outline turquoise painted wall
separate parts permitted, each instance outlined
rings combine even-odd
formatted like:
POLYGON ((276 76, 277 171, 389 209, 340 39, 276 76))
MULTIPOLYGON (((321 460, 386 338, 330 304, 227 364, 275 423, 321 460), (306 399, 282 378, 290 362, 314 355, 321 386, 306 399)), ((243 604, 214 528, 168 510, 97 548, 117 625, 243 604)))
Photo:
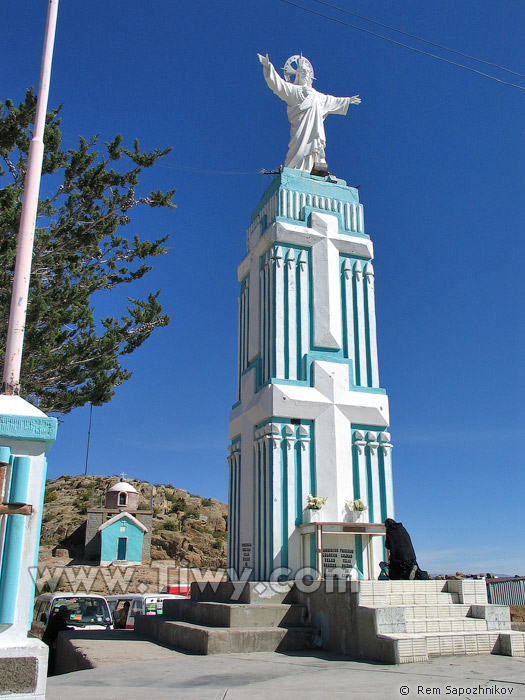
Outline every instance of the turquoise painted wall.
POLYGON ((117 553, 118 539, 122 537, 127 538, 127 548, 126 561, 142 562, 142 551, 144 532, 132 522, 126 518, 117 521, 101 531, 101 561, 114 561, 117 557, 117 553), (125 531, 120 530, 125 526, 125 531))

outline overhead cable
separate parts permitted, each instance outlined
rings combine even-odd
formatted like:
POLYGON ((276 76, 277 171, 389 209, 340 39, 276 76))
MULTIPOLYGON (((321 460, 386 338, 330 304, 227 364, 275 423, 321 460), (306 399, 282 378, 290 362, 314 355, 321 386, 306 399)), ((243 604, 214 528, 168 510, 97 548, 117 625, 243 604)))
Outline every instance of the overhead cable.
POLYGON ((429 56, 446 63, 459 67, 495 81, 525 91, 525 87, 498 78, 492 75, 483 72, 476 69, 414 47, 385 36, 373 32, 369 30, 333 17, 303 6, 289 0, 282 0, 280 1, 310 13, 349 27, 384 40, 394 44, 408 49, 421 54, 429 56))
POLYGON ((245 172, 215 170, 198 168, 180 165, 172 165, 158 162, 156 166, 172 169, 179 170, 191 173, 200 174, 236 175, 260 175, 263 170, 243 171, 245 172))
POLYGON ((313 0, 313 1, 346 14, 356 17, 370 23, 380 26, 389 30, 441 49, 450 52, 486 65, 491 66, 510 73, 520 77, 525 77, 525 75, 507 68, 498 64, 490 62, 439 44, 385 24, 371 19, 345 9, 324 1, 325 0, 313 0))

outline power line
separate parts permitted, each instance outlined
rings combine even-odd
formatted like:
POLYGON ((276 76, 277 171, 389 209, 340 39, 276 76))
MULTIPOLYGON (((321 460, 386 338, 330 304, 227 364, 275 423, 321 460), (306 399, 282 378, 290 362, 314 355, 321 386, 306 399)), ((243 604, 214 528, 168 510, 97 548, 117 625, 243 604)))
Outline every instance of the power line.
POLYGON ((262 170, 247 171, 242 172, 234 171, 224 171, 218 170, 204 169, 180 165, 172 165, 165 163, 159 163, 155 164, 159 167, 162 167, 172 169, 199 174, 237 175, 260 175, 262 172, 262 170))
MULTIPOLYGON (((245 171, 229 171, 206 169, 181 165, 174 165, 158 161, 155 165, 156 167, 176 170, 194 174, 217 175, 251 176, 269 174, 275 174, 279 172, 278 170, 273 171, 269 171, 263 168, 257 170, 245 171)), ((70 132, 62 131, 62 136, 71 137, 69 140, 69 138, 63 139, 63 141, 70 140, 76 140, 76 136, 70 132)))
POLYGON ((486 65, 491 66, 518 76, 525 78, 525 75, 507 68, 498 64, 487 61, 439 44, 385 24, 371 19, 345 9, 324 1, 325 0, 313 0, 313 1, 341 12, 358 18, 389 30, 441 49, 464 57, 486 65))
MULTIPOLYGON (((237 175, 241 176, 265 174, 265 169, 254 170, 250 171, 227 171, 207 169, 200 168, 181 165, 174 165, 158 161, 155 166, 158 167, 172 169, 191 173, 200 174, 227 175, 237 175)), ((73 133, 65 131, 61 131, 62 136, 71 137, 61 139, 64 141, 68 140, 76 142, 77 138, 73 133)))
POLYGON ((289 0, 282 0, 280 1, 310 13, 352 28, 362 32, 368 34, 413 51, 436 59, 472 72, 500 83, 506 85, 525 91, 525 87, 509 82, 503 80, 496 77, 473 68, 425 51, 373 32, 364 28, 360 27, 303 6, 289 0))

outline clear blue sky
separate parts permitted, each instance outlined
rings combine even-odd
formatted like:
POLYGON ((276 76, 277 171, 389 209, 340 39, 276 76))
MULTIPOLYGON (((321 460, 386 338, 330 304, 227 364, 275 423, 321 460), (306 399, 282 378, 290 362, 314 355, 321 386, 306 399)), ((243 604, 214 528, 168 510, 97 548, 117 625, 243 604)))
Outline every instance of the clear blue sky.
MULTIPOLYGON (((268 52, 277 68, 300 50, 314 63, 318 89, 336 95, 360 94, 363 104, 327 121, 327 156, 331 171, 361 189, 366 229, 374 241, 380 378, 390 397, 396 512, 412 534, 421 567, 434 571, 525 573, 523 554, 524 441, 523 372, 524 92, 307 12, 278 0, 255 3, 239 0, 147 3, 136 0, 61 0, 49 106, 63 105, 64 146, 75 146, 78 136, 98 133, 104 142, 120 131, 129 145, 136 136, 143 148, 173 146, 173 152, 144 181, 146 188, 176 188, 176 212, 137 212, 128 231, 152 237, 171 232, 171 249, 148 278, 127 293, 134 297, 160 287, 165 310, 172 315, 171 327, 159 331, 127 362, 134 375, 107 406, 94 409, 89 473, 110 475, 123 470, 131 477, 175 485, 203 496, 227 500, 227 417, 236 395, 237 267, 245 253, 245 228, 270 178, 256 171, 277 168, 285 159, 289 129, 284 104, 267 89, 256 54, 268 52)), ((339 6, 385 24, 524 74, 525 6, 512 0, 403 0, 397 4, 375 0, 334 0, 339 6)), ((47 2, 3 0, 2 99, 22 100, 26 88, 38 83, 47 2)), ((49 458, 49 476, 84 473, 88 408, 66 415, 49 458)), ((524 86, 525 79, 424 44, 306 0, 299 4, 524 86)), ((115 313, 120 292, 98 299, 100 312, 115 313)))

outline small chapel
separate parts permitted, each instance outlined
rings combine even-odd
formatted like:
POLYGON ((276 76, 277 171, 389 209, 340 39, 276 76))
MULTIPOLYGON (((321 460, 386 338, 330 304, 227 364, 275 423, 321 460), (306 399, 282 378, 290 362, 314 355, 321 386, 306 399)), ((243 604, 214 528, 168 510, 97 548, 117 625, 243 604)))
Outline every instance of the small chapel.
POLYGON ((87 518, 85 540, 85 559, 99 560, 101 566, 109 566, 113 564, 121 566, 149 563, 151 559, 152 510, 139 509, 139 492, 122 478, 106 491, 104 507, 96 508, 92 506, 87 511, 87 518))

